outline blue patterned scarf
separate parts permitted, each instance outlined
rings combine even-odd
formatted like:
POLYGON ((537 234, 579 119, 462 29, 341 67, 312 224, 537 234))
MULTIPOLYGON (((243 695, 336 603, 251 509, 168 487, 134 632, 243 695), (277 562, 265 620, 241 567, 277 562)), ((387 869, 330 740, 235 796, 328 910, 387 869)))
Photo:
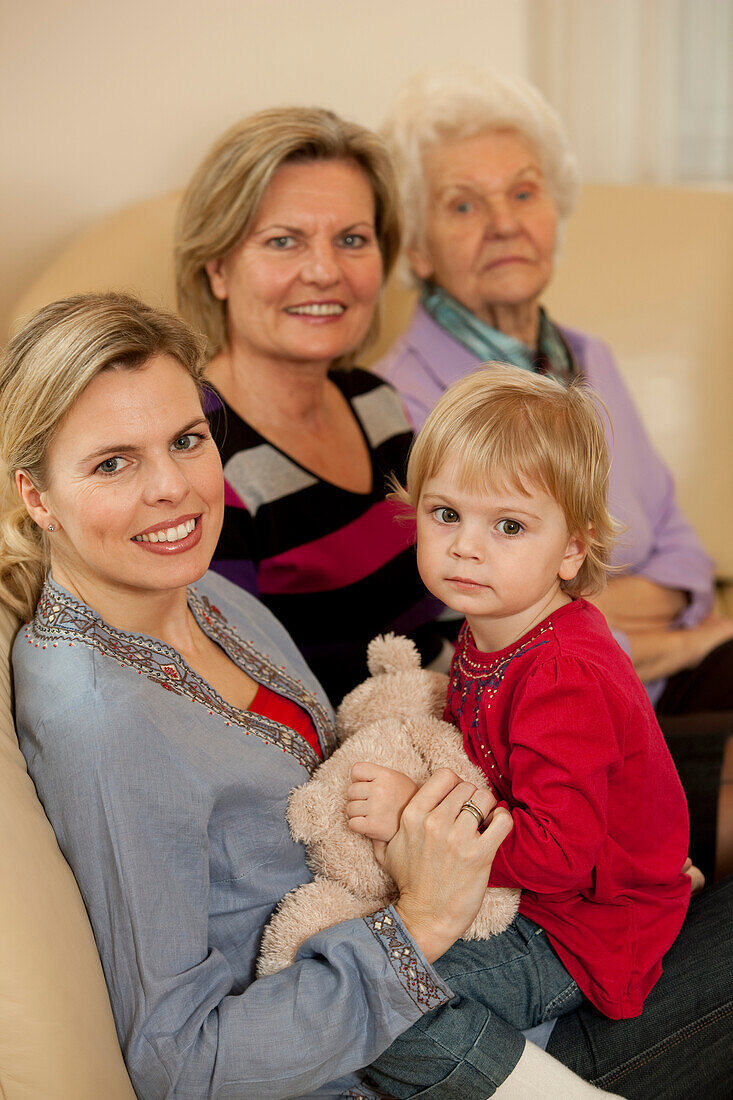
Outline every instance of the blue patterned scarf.
POLYGON ((577 371, 570 352, 558 329, 541 308, 540 313, 539 337, 536 349, 532 349, 520 341, 499 331, 484 323, 443 289, 427 283, 421 292, 421 304, 437 324, 482 361, 505 362, 536 373, 549 374, 566 385, 577 371))

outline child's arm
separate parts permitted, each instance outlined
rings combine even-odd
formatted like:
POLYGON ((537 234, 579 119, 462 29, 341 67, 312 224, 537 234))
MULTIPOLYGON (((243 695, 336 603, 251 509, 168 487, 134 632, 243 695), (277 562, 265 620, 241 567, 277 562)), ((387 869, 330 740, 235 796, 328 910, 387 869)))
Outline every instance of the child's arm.
POLYGON ((352 769, 352 782, 347 791, 347 815, 349 828, 373 840, 390 841, 398 830, 402 811, 420 787, 400 771, 367 762, 357 762, 352 769))
POLYGON ((660 731, 651 736, 643 720, 630 722, 626 699, 618 685, 602 680, 592 664, 569 657, 548 661, 532 672, 514 698, 508 733, 509 753, 507 773, 511 778, 513 831, 493 865, 490 885, 518 886, 537 893, 557 893, 590 885, 599 852, 612 828, 620 859, 653 841, 661 882, 679 876, 687 851, 684 796, 660 731), (613 803, 609 806, 609 781, 624 766, 624 784, 614 783, 613 803))

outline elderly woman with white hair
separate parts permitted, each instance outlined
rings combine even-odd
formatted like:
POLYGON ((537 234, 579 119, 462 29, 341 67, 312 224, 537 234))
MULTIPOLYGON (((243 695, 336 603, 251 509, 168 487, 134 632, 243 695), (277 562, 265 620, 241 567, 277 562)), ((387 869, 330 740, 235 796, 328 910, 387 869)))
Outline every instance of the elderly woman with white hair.
POLYGON ((396 161, 405 210, 405 244, 402 262, 422 293, 409 329, 374 369, 400 391, 415 429, 419 428, 444 389, 485 360, 503 361, 566 381, 581 375, 606 404, 612 424, 614 459, 609 489, 610 508, 626 530, 613 555, 617 572, 597 602, 646 685, 667 736, 690 802, 693 833, 692 858, 710 875, 714 869, 719 785, 724 749, 733 728, 733 621, 712 614, 713 578, 711 562, 676 503, 671 475, 651 444, 608 347, 596 337, 556 325, 539 303, 552 275, 564 221, 574 208, 579 182, 576 164, 558 116, 532 85, 481 70, 426 73, 412 80, 397 100, 384 129, 396 161))

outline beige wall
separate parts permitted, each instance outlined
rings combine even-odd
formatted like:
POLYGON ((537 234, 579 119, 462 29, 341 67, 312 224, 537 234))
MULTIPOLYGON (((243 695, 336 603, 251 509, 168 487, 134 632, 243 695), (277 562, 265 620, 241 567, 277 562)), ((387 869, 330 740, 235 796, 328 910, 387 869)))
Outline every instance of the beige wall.
POLYGON ((3 262, 0 266, 0 340, 11 306, 25 286, 68 240, 94 219, 125 204, 181 185, 216 135, 239 117, 263 106, 280 103, 322 103, 369 125, 378 124, 393 94, 409 74, 423 66, 443 62, 491 63, 506 72, 527 75, 527 0, 118 0, 8 0, 0 5, 0 240, 3 262))

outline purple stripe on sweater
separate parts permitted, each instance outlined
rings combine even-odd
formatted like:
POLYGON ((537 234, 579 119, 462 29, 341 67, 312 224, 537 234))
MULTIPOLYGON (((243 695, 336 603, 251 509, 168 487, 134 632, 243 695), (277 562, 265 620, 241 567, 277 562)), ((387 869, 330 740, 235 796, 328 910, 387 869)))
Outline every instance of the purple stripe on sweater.
POLYGON ((244 560, 212 560, 210 568, 217 573, 238 586, 254 595, 258 595, 257 577, 253 562, 244 560))

